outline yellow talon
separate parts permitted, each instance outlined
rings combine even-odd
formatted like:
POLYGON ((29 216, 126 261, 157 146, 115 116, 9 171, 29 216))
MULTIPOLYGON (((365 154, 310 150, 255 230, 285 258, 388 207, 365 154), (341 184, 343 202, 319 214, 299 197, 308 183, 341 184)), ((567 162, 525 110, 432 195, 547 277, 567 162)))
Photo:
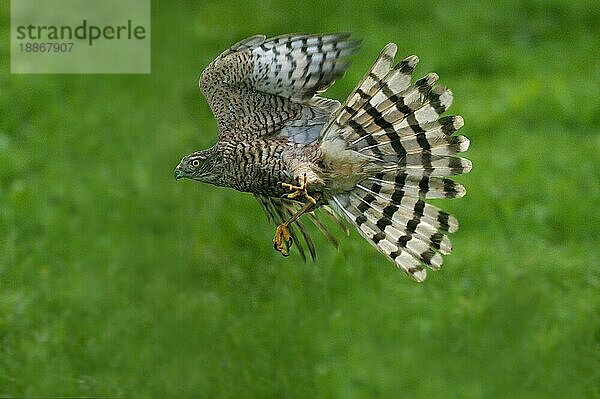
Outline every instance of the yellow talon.
POLYGON ((306 174, 304 174, 302 181, 299 187, 292 184, 286 183, 281 183, 282 186, 293 192, 289 194, 287 194, 287 198, 293 199, 298 197, 303 196, 309 201, 313 204, 316 204, 316 200, 308 194, 307 189, 307 181, 306 174))
POLYGON ((289 255, 289 250, 293 243, 293 238, 288 230, 288 226, 303 214, 308 211, 314 208, 318 201, 307 193, 307 180, 306 175, 304 175, 299 186, 287 183, 281 183, 281 186, 293 192, 286 195, 286 197, 292 199, 303 196, 308 200, 301 209, 291 216, 291 218, 277 227, 273 242, 274 249, 281 253, 284 257, 289 255))
POLYGON ((287 228, 287 224, 283 223, 277 227, 275 236, 273 240, 275 250, 279 252, 284 256, 289 256, 289 249, 293 243, 293 239, 287 228))

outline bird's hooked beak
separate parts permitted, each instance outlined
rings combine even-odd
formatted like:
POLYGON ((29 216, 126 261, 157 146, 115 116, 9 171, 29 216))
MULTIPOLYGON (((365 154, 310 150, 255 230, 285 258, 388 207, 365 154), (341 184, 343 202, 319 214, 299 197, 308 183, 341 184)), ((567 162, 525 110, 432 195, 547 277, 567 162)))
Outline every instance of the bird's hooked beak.
POLYGON ((186 176, 185 175, 185 174, 183 170, 182 171, 181 163, 175 168, 174 175, 175 179, 178 180, 186 176))

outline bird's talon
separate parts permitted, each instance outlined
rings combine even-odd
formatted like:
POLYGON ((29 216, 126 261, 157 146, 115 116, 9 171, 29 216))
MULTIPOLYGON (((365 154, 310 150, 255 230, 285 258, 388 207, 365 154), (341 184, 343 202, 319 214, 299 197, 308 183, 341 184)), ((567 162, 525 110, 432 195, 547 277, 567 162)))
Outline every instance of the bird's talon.
POLYGON ((300 196, 304 196, 307 200, 316 205, 316 200, 312 196, 308 194, 307 187, 307 178, 305 173, 300 185, 296 186, 292 184, 286 183, 280 183, 283 187, 294 192, 287 194, 287 198, 292 199, 296 198, 300 196))
POLYGON ((293 239, 287 228, 287 224, 282 224, 277 227, 275 236, 273 240, 274 249, 281 253, 284 256, 289 256, 289 250, 293 243, 293 239))

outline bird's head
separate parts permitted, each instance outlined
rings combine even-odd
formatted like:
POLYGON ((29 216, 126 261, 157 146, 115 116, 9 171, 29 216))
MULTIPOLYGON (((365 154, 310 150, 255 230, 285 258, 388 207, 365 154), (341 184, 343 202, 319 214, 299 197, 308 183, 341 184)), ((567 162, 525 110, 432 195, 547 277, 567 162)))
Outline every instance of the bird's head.
POLYGON ((174 174, 175 179, 187 178, 204 182, 213 183, 218 177, 217 171, 215 169, 215 163, 212 149, 208 149, 210 150, 198 151, 183 157, 182 159, 175 169, 174 174))

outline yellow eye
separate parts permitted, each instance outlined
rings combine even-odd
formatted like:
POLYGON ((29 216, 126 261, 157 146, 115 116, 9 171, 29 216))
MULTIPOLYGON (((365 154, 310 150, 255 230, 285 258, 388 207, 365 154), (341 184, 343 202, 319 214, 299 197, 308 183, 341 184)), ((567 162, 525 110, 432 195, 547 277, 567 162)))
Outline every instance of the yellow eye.
POLYGON ((198 168, 200 164, 199 160, 195 159, 192 161, 192 165, 194 168, 198 168))

